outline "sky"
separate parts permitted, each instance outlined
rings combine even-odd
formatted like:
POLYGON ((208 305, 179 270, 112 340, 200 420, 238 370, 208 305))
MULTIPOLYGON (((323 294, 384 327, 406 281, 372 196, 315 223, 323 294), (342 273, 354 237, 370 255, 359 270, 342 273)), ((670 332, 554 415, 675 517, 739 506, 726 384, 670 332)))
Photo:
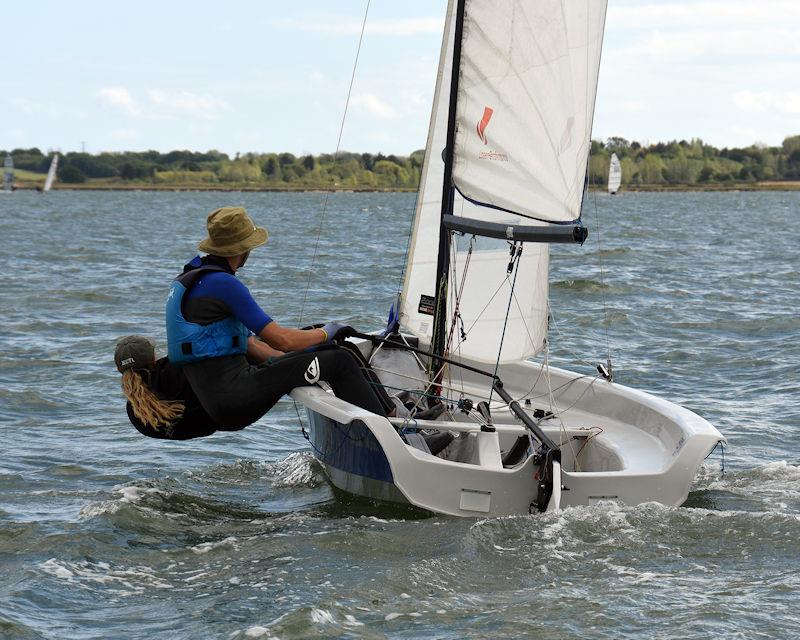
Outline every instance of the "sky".
MULTIPOLYGON (((3 6, 5 64, 0 79, 0 148, 32 147, 89 152, 157 149, 221 150, 227 153, 287 151, 297 154, 331 152, 336 148, 366 0, 230 0, 225 3, 202 0, 115 2, 38 0, 3 6)), ((616 136, 646 142, 699 138, 716 146, 778 145, 788 135, 800 135, 800 0, 609 0, 593 132, 594 140, 616 136)), ((446 0, 372 0, 341 145, 344 150, 406 154, 425 145, 446 5, 446 0)))

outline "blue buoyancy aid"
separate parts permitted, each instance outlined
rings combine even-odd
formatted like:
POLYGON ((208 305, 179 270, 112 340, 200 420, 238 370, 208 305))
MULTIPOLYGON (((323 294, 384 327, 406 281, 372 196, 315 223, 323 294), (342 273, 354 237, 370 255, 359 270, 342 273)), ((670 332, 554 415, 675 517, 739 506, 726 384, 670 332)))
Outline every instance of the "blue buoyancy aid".
POLYGON ((209 358, 247 353, 247 342, 250 332, 245 325, 234 316, 229 317, 204 325, 186 320, 182 310, 183 299, 202 274, 214 271, 226 272, 221 266, 205 265, 186 272, 179 276, 172 282, 166 304, 166 324, 169 361, 175 365, 181 365, 209 358))

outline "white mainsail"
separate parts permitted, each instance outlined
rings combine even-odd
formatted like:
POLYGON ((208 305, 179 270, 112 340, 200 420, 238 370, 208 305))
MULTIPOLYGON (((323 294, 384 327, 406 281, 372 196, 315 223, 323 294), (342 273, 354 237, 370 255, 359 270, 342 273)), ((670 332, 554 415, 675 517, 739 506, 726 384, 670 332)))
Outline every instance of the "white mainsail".
POLYGON ((55 180, 57 170, 59 154, 56 153, 53 158, 50 165, 43 189, 45 192, 50 190, 55 180))
POLYGON ((621 183, 622 175, 620 162, 616 154, 612 153, 610 161, 608 183, 608 190, 610 194, 615 194, 619 190, 621 183))
MULTIPOLYGON (((466 0, 456 112, 453 180, 456 190, 453 214, 475 220, 513 225, 536 225, 536 220, 565 223, 579 219, 585 175, 606 4, 605 0, 552 0, 535 3, 513 0, 491 3, 466 0)), ((547 244, 526 243, 520 261, 514 295, 509 309, 511 280, 505 277, 510 253, 505 241, 479 237, 475 241, 460 303, 452 347, 455 353, 473 360, 495 362, 504 325, 506 330, 499 362, 519 361, 543 349, 547 333, 549 249, 547 244), (468 338, 457 348, 462 326, 468 338)), ((457 2, 449 2, 435 96, 401 303, 401 324, 428 345, 432 336, 444 164, 441 151, 445 148, 457 2)), ((461 285, 470 239, 464 236, 452 247, 447 332, 453 327, 454 296, 461 285)))

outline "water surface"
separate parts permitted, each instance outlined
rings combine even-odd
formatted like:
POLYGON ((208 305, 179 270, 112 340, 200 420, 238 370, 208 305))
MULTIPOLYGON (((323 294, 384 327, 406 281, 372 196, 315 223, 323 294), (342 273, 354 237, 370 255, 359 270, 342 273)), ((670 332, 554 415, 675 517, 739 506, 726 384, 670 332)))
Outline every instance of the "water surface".
POLYGON ((713 422, 729 439, 723 478, 718 453, 707 460, 685 507, 599 505, 552 514, 490 520, 424 518, 336 499, 308 452, 292 401, 284 400, 268 416, 246 430, 178 444, 141 438, 127 422, 112 357, 116 337, 131 333, 151 335, 164 348, 163 307, 167 286, 203 235, 205 215, 218 205, 243 204, 271 233, 269 244, 255 252, 240 276, 272 316, 287 325, 339 319, 366 330, 380 326, 399 286, 414 194, 338 194, 331 196, 317 245, 323 194, 55 192, 47 194, 17 192, 0 200, 3 323, 0 342, 0 637, 23 638, 340 638, 709 638, 784 638, 796 635, 800 619, 796 609, 800 577, 800 406, 796 392, 800 370, 799 255, 800 193, 690 193, 589 195, 583 211, 592 236, 584 247, 553 247, 551 294, 554 316, 552 362, 587 372, 611 350, 617 380, 683 404, 713 422))

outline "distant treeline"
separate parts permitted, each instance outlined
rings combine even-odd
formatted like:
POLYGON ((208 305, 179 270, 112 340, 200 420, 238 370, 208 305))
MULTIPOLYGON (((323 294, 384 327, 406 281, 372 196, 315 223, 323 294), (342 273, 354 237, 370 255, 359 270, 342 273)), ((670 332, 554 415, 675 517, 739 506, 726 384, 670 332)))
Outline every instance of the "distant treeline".
POLYGON ((616 153, 621 163, 623 185, 689 185, 736 182, 791 181, 800 180, 800 135, 785 138, 781 146, 773 147, 757 144, 742 148, 716 148, 698 139, 675 141, 644 146, 637 142, 631 142, 619 137, 609 138, 605 143, 592 141, 589 169, 590 184, 606 185, 611 153, 616 153))
MULTIPOLYGON (((366 153, 339 153, 335 163, 333 154, 295 156, 291 153, 239 154, 232 158, 221 152, 213 150, 208 152, 176 151, 161 153, 157 151, 133 152, 106 152, 95 154, 71 152, 63 155, 59 162, 58 179, 66 183, 82 183, 88 180, 145 183, 160 185, 240 185, 269 188, 417 188, 425 151, 417 151, 406 157, 366 153)), ((47 172, 52 154, 46 156, 37 148, 27 149, 16 149, 11 152, 15 167, 35 172, 47 172)), ((7 153, 0 150, 0 160, 7 153)))
MULTIPOLYGON (((237 154, 234 158, 213 149, 205 153, 188 151, 107 152, 94 154, 72 152, 64 154, 59 165, 58 179, 65 183, 97 182, 186 186, 242 186, 261 188, 413 189, 418 185, 424 154, 420 149, 407 156, 341 152, 335 160, 333 154, 295 156, 291 153, 237 154)), ((606 185, 610 155, 615 152, 621 160, 624 186, 693 185, 800 180, 800 135, 785 138, 781 146, 752 145, 744 148, 716 148, 697 139, 643 145, 616 136, 604 142, 592 141, 589 169, 590 185, 601 186, 606 185)), ((47 171, 52 154, 44 154, 37 148, 11 150, 15 167, 42 174, 47 171)), ((7 154, 0 150, 0 158, 7 154)))

